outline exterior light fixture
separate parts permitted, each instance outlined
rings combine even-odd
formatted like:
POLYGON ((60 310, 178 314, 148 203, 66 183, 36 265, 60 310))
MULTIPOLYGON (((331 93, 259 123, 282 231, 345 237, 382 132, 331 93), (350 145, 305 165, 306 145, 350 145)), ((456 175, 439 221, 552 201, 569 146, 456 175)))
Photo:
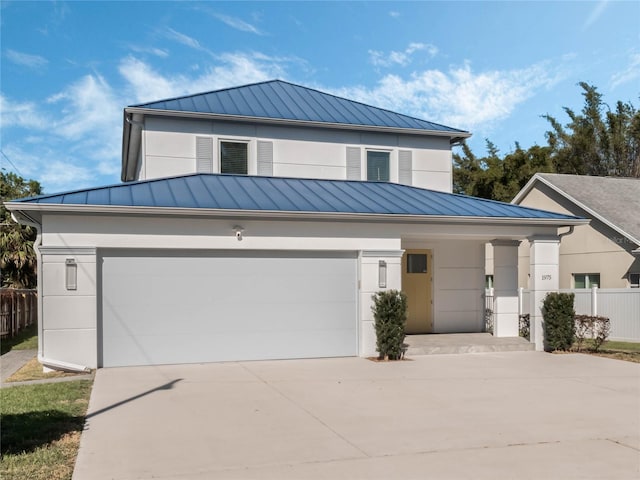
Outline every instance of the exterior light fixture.
POLYGON ((77 290, 77 265, 75 259, 71 258, 67 258, 65 261, 65 284, 67 290, 77 290))
POLYGON ((387 286, 387 265, 386 261, 380 260, 379 263, 378 274, 379 284, 379 288, 386 288, 387 286))

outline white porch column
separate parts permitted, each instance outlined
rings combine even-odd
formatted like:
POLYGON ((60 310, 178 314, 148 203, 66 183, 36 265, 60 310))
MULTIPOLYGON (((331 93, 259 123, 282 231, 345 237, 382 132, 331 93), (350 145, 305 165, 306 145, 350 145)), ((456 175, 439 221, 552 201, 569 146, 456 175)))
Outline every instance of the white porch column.
POLYGON ((517 337, 519 333, 518 292, 518 247, 521 241, 513 240, 494 240, 492 242, 494 253, 494 337, 517 337))
POLYGON ((536 350, 540 351, 544 350, 544 337, 542 307, 545 296, 550 292, 557 292, 559 287, 559 249, 560 239, 556 236, 536 236, 529 238, 530 246, 530 341, 535 344, 536 350))

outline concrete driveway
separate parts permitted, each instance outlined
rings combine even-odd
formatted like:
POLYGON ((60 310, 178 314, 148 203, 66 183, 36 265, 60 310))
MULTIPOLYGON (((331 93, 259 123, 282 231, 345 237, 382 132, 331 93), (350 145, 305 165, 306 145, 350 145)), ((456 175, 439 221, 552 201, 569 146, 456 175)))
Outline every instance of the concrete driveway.
POLYGON ((640 475, 640 365, 583 355, 554 355, 537 352, 418 356, 411 361, 378 364, 361 358, 278 361, 102 369, 97 372, 89 412, 73 479, 268 479, 342 478, 391 479, 565 479, 574 478, 637 479, 640 475))

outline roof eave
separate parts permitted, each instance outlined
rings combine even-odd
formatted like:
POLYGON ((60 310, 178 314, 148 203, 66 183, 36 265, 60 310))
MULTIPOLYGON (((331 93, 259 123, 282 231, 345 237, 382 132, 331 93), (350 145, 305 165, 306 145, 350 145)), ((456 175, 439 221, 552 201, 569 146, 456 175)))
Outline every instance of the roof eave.
POLYGON ((138 107, 125 107, 125 113, 134 113, 145 115, 180 117, 208 119, 215 119, 242 122, 254 122, 270 124, 298 126, 307 126, 319 128, 351 129, 393 133, 401 133, 415 135, 425 135, 446 137, 451 139, 451 141, 459 142, 471 136, 471 132, 461 131, 451 131, 419 129, 364 125, 309 121, 305 120, 280 119, 274 118, 197 112, 190 112, 170 110, 153 109, 138 107))
POLYGON ((35 203, 8 202, 4 205, 11 211, 31 211, 64 213, 146 215, 172 216, 211 217, 255 217, 275 219, 292 219, 360 221, 382 221, 392 223, 413 223, 418 222, 425 223, 501 225, 502 224, 517 223, 521 225, 541 225, 562 227, 587 224, 589 220, 580 218, 558 219, 511 217, 465 216, 428 215, 362 213, 324 212, 292 211, 250 210, 200 208, 162 207, 128 206, 75 205, 35 203))

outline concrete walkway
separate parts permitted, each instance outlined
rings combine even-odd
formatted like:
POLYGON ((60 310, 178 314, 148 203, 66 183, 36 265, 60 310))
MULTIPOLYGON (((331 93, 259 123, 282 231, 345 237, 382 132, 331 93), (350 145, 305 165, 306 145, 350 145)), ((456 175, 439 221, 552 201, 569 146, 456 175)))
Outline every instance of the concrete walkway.
POLYGON ((407 335, 404 342, 408 345, 406 356, 441 354, 484 353, 491 352, 531 351, 535 350, 535 345, 524 338, 518 337, 495 337, 489 333, 458 333, 454 334, 441 334, 407 335))
POLYGON ((251 362, 101 369, 97 372, 73 480, 172 479, 468 479, 638 479, 640 474, 640 364, 576 354, 557 355, 535 352, 418 356, 409 361, 378 363, 359 358, 251 362))
POLYGON ((34 350, 12 350, 8 352, 0 357, 0 383, 4 384, 7 378, 8 378, 30 361, 37 355, 37 350, 33 349, 34 350))

